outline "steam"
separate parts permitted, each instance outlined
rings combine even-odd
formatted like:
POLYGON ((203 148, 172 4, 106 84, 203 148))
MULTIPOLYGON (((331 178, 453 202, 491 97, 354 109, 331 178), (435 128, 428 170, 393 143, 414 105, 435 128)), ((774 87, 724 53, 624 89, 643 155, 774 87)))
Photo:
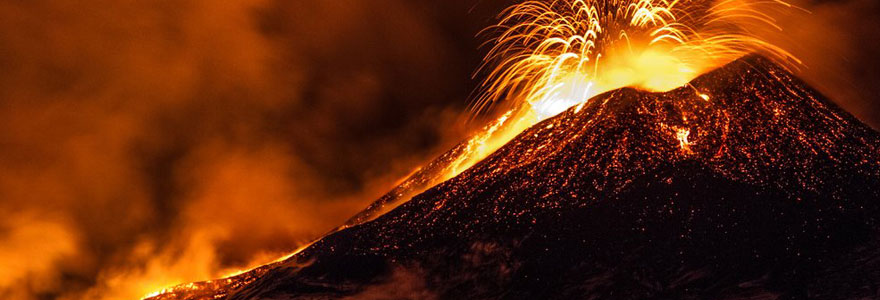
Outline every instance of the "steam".
POLYGON ((402 0, 385 3, 391 7, 375 8, 373 1, 302 1, 278 3, 260 0, 112 1, 97 0, 77 3, 34 1, 0 3, 0 211, 0 299, 136 299, 169 285, 215 278, 277 258, 342 223, 448 141, 457 139, 453 123, 465 101, 455 86, 467 81, 468 71, 451 70, 431 24, 423 22, 402 0))
POLYGON ((0 290, 4 290, 4 297, 11 299, 27 299, 32 293, 43 290, 58 288, 59 275, 56 271, 57 266, 75 255, 77 249, 76 238, 63 221, 57 220, 51 220, 45 216, 37 216, 30 213, 19 213, 5 220, 1 227, 5 234, 0 241, 0 271, 0 290), (19 224, 29 224, 23 227, 19 224))

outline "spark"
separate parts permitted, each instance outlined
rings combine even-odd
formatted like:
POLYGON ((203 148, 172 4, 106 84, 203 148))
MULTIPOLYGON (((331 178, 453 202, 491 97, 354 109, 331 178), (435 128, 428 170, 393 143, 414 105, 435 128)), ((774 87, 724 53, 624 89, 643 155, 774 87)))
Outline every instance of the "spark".
POLYGON ((702 93, 699 93, 698 96, 703 99, 703 100, 708 101, 710 100, 710 96, 706 94, 702 93))
POLYGON ((691 149, 690 148, 691 144, 692 144, 688 139, 690 135, 690 129, 686 128, 678 128, 680 129, 676 129, 676 137, 679 142, 679 145, 682 150, 686 153, 692 153, 691 149))

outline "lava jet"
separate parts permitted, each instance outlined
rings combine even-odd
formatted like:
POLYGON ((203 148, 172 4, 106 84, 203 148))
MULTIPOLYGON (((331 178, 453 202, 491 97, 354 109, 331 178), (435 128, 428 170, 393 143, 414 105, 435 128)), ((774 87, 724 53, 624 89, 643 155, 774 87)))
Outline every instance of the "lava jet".
POLYGON ((433 187, 377 218, 331 233, 286 259, 231 278, 185 285, 168 290, 152 299, 677 299, 839 299, 880 298, 880 135, 841 109, 776 63, 759 55, 750 55, 700 76, 684 87, 660 93, 627 88, 612 90, 530 127, 485 159, 455 177, 433 187))

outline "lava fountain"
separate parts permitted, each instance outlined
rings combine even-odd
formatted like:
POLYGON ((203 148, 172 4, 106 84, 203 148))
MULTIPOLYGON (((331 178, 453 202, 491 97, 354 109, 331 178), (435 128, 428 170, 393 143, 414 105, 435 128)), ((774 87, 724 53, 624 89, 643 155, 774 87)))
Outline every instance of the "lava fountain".
POLYGON ((648 0, 626 1, 578 0, 557 0, 553 1, 528 1, 512 7, 502 14, 501 23, 486 30, 502 32, 491 40, 492 47, 485 61, 484 69, 490 69, 482 86, 482 94, 473 107, 477 113, 498 102, 513 101, 515 109, 528 109, 539 120, 553 116, 600 93, 623 87, 632 87, 655 92, 665 92, 685 85, 695 77, 750 53, 758 52, 782 62, 798 62, 788 52, 750 33, 750 27, 776 27, 768 11, 791 6, 781 1, 726 0, 718 1, 694 0, 648 0))
MULTIPOLYGON (((473 114, 485 113, 495 107, 504 109, 503 114, 456 148, 415 173, 400 186, 353 219, 348 225, 356 224, 380 215, 430 187, 454 177, 493 152, 526 129, 573 106, 580 108, 596 95, 623 87, 630 87, 653 92, 666 92, 686 85, 696 77, 751 53, 758 53, 787 68, 797 68, 802 63, 787 51, 762 38, 760 32, 783 30, 776 25, 773 16, 796 7, 780 0, 554 0, 550 1, 525 1, 510 7, 501 13, 497 24, 485 29, 481 34, 491 36, 485 45, 490 48, 482 65, 475 74, 485 77, 471 109, 473 114)), ((700 98, 709 101, 711 96, 694 88, 700 98)))

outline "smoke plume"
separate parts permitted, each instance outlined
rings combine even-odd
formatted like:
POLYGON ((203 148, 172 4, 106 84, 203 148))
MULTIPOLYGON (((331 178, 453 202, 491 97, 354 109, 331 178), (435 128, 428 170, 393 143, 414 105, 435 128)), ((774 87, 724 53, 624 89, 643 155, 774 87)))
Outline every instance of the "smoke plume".
POLYGON ((403 1, 385 1, 380 8, 372 1, 273 1, 255 0, 118 1, 96 0, 83 2, 11 1, 0 3, 0 195, 0 278, 0 299, 135 299, 168 285, 212 278, 276 258, 342 223, 422 161, 461 137, 464 128, 455 124, 465 100, 469 70, 450 63, 453 54, 437 24, 403 1))

